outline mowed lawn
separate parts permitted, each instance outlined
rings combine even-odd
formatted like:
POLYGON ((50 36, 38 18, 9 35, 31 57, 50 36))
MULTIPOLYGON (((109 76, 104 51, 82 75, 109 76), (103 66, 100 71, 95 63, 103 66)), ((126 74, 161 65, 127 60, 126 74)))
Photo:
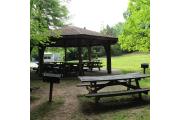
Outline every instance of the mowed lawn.
MULTIPOLYGON (((112 67, 113 69, 117 69, 121 72, 124 73, 135 72, 139 72, 143 73, 143 69, 141 67, 141 63, 146 63, 150 64, 150 55, 145 53, 130 53, 132 54, 127 54, 120 56, 116 57, 112 57, 111 61, 112 63, 112 67)), ((146 87, 150 87, 150 79, 148 78, 145 80, 141 81, 141 86, 146 87)), ((101 58, 101 59, 103 63, 104 67, 106 67, 106 58, 101 58)), ((149 74, 150 74, 150 69, 148 69, 150 68, 146 69, 146 73, 149 74)))

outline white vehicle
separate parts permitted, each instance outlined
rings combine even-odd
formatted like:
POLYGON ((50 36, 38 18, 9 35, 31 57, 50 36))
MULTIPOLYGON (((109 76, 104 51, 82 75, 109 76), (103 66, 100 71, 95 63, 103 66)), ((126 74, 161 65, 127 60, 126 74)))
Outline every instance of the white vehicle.
POLYGON ((30 62, 30 70, 38 70, 38 63, 36 62, 30 62))
POLYGON ((44 60, 45 64, 47 62, 53 62, 60 61, 60 57, 58 53, 45 52, 44 55, 44 60))

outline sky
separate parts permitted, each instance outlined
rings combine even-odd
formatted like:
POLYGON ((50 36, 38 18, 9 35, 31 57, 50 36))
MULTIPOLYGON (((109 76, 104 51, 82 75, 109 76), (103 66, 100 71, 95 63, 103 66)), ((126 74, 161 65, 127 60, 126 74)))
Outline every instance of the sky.
POLYGON ((86 29, 87 29, 99 32, 102 28, 104 26, 108 24, 108 25, 112 26, 119 22, 123 22, 124 21, 123 14, 125 10, 126 12, 128 5, 128 0, 70 0, 67 5, 69 12, 70 18, 69 22, 73 24, 72 25, 83 28, 86 27, 86 29))

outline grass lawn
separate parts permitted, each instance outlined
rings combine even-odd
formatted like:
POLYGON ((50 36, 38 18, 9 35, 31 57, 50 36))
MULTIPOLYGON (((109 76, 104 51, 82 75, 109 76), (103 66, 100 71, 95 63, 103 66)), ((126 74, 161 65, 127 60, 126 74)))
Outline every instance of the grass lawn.
MULTIPOLYGON (((40 89, 31 93, 31 120, 150 120, 150 115, 149 96, 143 96, 145 100, 140 102, 135 100, 132 96, 122 96, 103 98, 100 101, 98 105, 94 103, 94 99, 83 97, 81 95, 87 92, 85 88, 80 88, 75 86, 80 82, 77 78, 64 78, 60 83, 55 85, 53 95, 54 102, 50 104, 47 102, 48 98, 49 88, 49 83, 44 83, 37 77, 31 76, 31 86, 36 86, 34 87, 40 86, 40 89)), ((150 58, 149 54, 141 54, 135 53, 133 54, 129 54, 117 57, 112 57, 112 69, 118 69, 121 73, 136 72, 142 72, 142 68, 139 67, 141 63, 150 63, 150 58)), ((140 81, 141 87, 150 87, 150 78, 140 81)), ((106 58, 101 58, 105 66, 106 58)), ((117 89, 115 88, 109 87, 108 89, 117 89)), ((147 72, 149 75, 149 68, 147 72)))
MULTIPOLYGON (((140 67, 141 63, 150 63, 150 55, 148 54, 132 53, 133 54, 128 54, 116 57, 112 57, 112 68, 118 69, 122 72, 124 73, 131 72, 135 72, 137 71, 142 72, 142 69, 140 67)), ((102 61, 104 66, 106 66, 106 58, 101 58, 102 61)), ((149 73, 149 69, 148 68, 147 73, 149 73)))
MULTIPOLYGON (((111 61, 112 63, 112 68, 117 69, 121 72, 124 73, 135 72, 139 72, 143 73, 143 70, 140 65, 142 64, 140 63, 150 63, 150 56, 149 54, 135 53, 131 53, 133 54, 128 54, 116 57, 112 57, 111 61)), ((150 80, 148 77, 147 79, 140 82, 141 86, 146 87, 150 87, 150 80)), ((101 58, 101 59, 103 63, 104 67, 106 67, 106 58, 101 58)), ((150 73, 150 69, 146 69, 146 73, 148 74, 150 73)))

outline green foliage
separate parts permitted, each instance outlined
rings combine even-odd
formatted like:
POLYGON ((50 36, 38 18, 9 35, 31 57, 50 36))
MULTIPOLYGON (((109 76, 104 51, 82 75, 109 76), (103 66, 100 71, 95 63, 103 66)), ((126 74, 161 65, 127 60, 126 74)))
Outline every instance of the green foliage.
POLYGON ((31 50, 31 55, 30 56, 32 61, 34 59, 36 60, 34 61, 38 60, 38 47, 35 46, 35 48, 34 46, 32 52, 31 50), (33 58, 33 59, 32 59, 32 58, 33 58))
POLYGON ((123 31, 121 35, 119 35, 119 41, 121 45, 122 49, 130 51, 141 51, 146 52, 150 50, 150 0, 130 0, 129 4, 128 9, 124 14, 124 19, 125 17, 126 21, 123 25, 123 31))
POLYGON ((68 61, 73 60, 78 60, 78 52, 77 48, 67 48, 67 60, 70 60, 68 61))
MULTIPOLYGON (((104 28, 100 31, 101 33, 101 34, 115 37, 119 37, 117 36, 121 34, 123 29, 122 28, 123 24, 121 22, 119 23, 118 23, 111 27, 108 25, 105 26, 107 27, 102 27, 104 28)), ((111 46, 112 56, 116 56, 120 55, 124 53, 124 51, 122 51, 122 50, 119 43, 116 44, 111 46)), ((99 48, 101 49, 102 53, 101 57, 103 55, 104 57, 105 53, 104 48, 100 47, 99 48)))
POLYGON ((121 34, 123 29, 122 30, 123 26, 123 23, 120 22, 111 27, 108 25, 105 26, 105 28, 104 26, 100 32, 101 34, 110 36, 115 37, 119 37, 117 36, 121 34))
POLYGON ((114 34, 114 36, 117 37, 122 33, 123 29, 123 23, 120 22, 116 24, 113 26, 114 34))
POLYGON ((57 37, 60 37, 60 33, 59 31, 57 32, 56 30, 50 31, 50 28, 56 29, 58 27, 62 26, 65 21, 67 18, 67 13, 68 13, 67 9, 63 4, 62 6, 61 1, 57 0, 30 0, 30 33, 31 31, 30 38, 30 43, 31 47, 33 47, 39 44, 43 44, 48 41, 49 36, 53 35, 57 37))
POLYGON ((107 27, 103 27, 103 29, 99 32, 104 35, 113 36, 114 37, 115 36, 113 27, 111 27, 108 25, 105 26, 107 27))

